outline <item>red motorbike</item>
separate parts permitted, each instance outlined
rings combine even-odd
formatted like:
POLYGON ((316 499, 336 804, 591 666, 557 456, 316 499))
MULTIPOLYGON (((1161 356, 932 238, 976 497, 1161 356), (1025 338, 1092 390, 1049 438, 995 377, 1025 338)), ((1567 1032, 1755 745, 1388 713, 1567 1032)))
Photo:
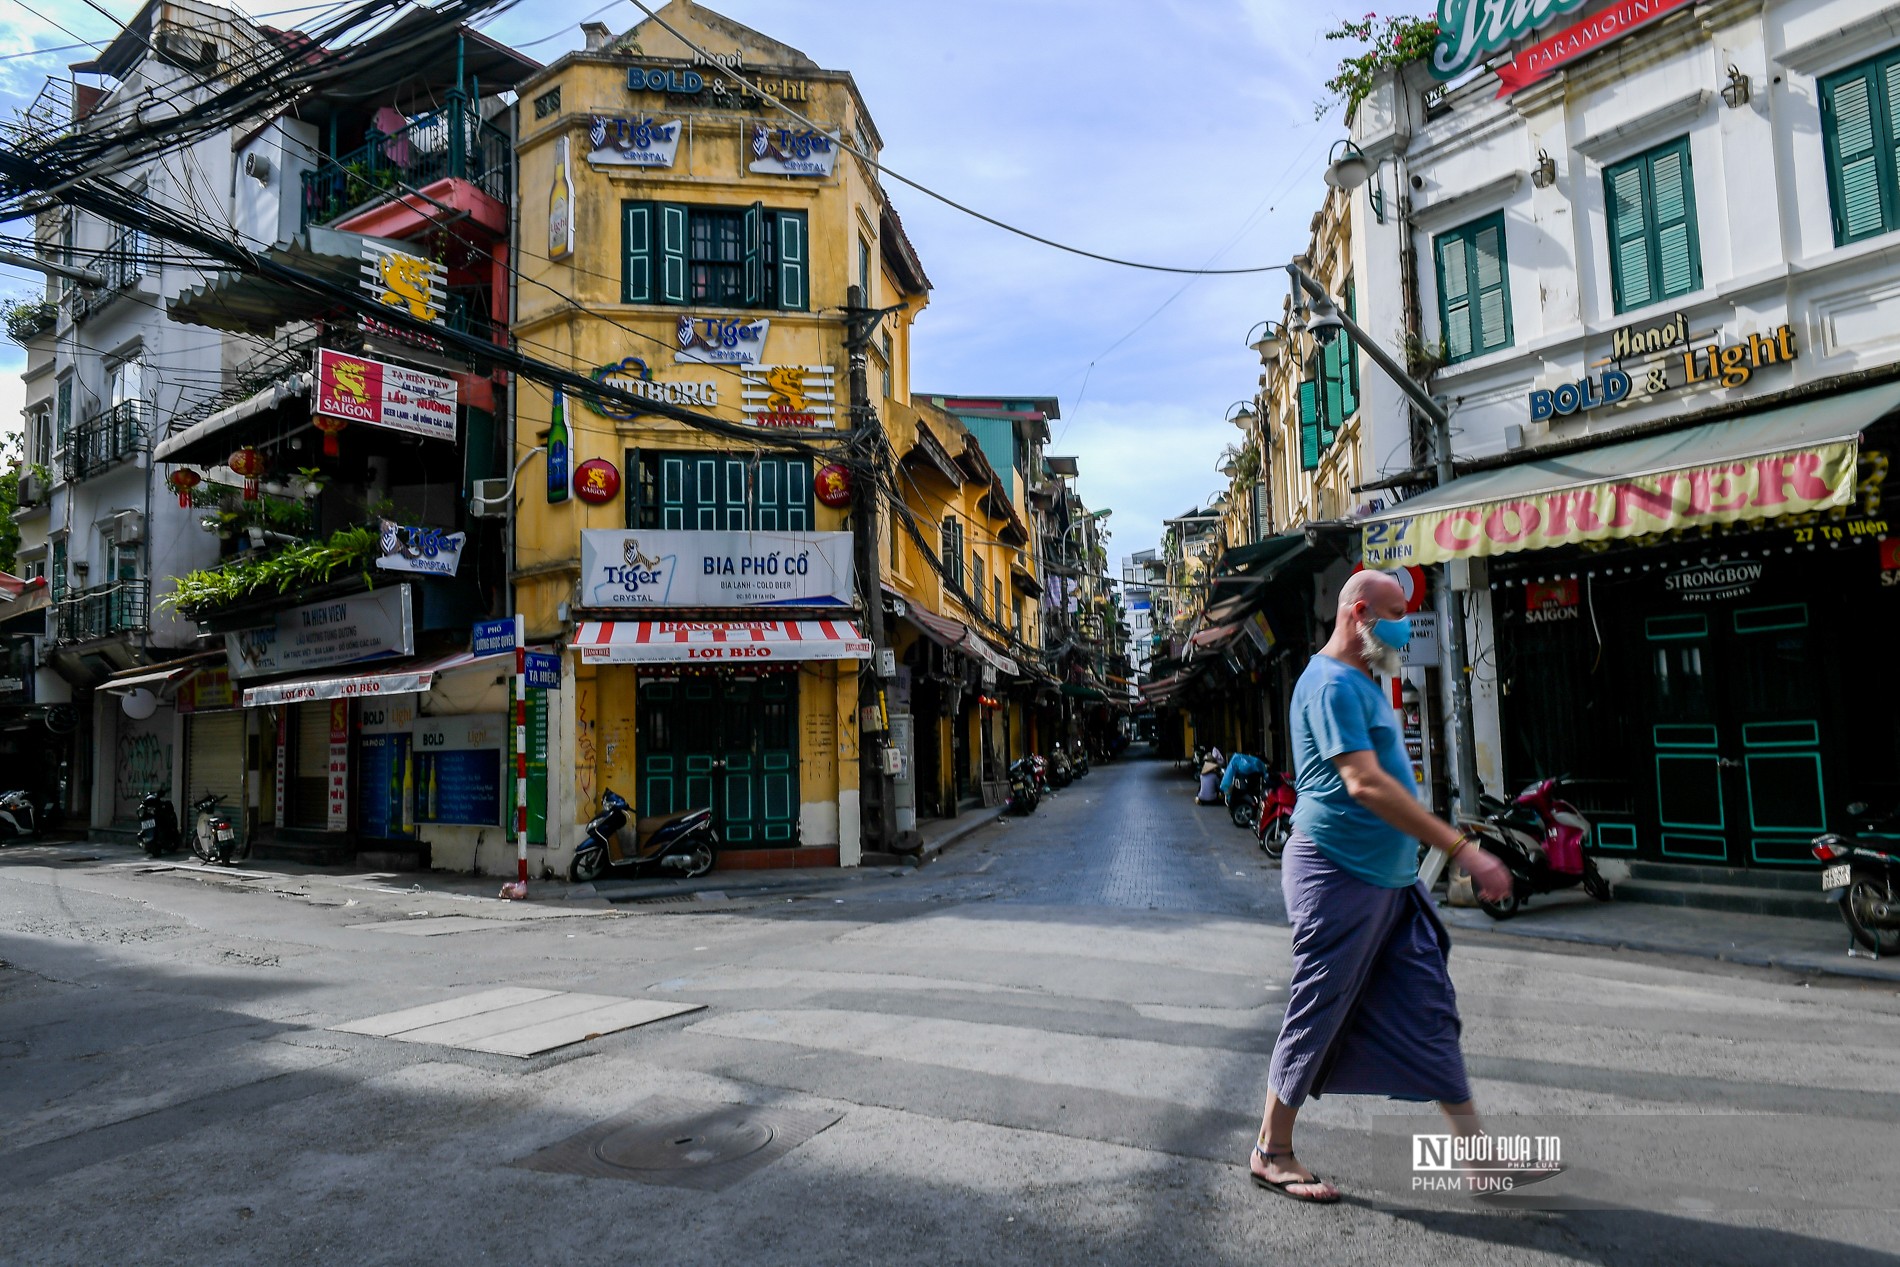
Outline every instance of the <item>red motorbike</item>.
POLYGON ((1280 859, 1292 829, 1292 820, 1296 797, 1292 781, 1280 772, 1269 770, 1265 776, 1264 786, 1260 796, 1260 811, 1255 833, 1260 849, 1272 859, 1280 859))
POLYGON ((1495 901, 1480 897, 1477 904, 1495 919, 1506 919, 1518 913, 1531 896, 1581 885, 1590 896, 1600 901, 1610 901, 1610 888, 1583 847, 1590 834, 1590 822, 1574 805, 1556 796, 1563 779, 1550 777, 1533 784, 1507 803, 1484 794, 1478 798, 1483 819, 1469 823, 1485 849, 1505 863, 1513 878, 1512 892, 1495 901))

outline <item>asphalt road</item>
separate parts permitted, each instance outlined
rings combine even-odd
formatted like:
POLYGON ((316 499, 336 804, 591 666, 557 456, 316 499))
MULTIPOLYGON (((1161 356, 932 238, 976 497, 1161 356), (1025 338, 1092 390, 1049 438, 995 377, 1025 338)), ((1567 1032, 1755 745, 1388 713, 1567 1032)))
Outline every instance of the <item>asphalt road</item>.
POLYGON ((8 848, 0 861, 0 1263, 885 1263, 1828 1263, 1894 1262, 1893 1140, 1900 1137, 1900 1002, 1891 986, 1461 933, 1453 962, 1476 1093, 1496 1132, 1561 1135, 1570 1171, 1504 1209, 1413 1187, 1409 1106, 1329 1096, 1303 1116, 1301 1154, 1349 1194, 1340 1207, 1300 1206, 1250 1186, 1244 1168, 1281 1008, 1288 951, 1276 869, 1162 762, 1103 766, 1027 818, 985 829, 927 868, 841 874, 833 887, 784 894, 730 888, 726 900, 520 906, 470 897, 428 877, 239 878, 150 866, 120 847, 8 848), (702 1009, 525 1059, 330 1027, 509 987, 697 1004, 702 1009), (520 1164, 578 1135, 569 1172, 520 1164), (701 1116, 727 1105, 751 1106, 738 1126, 701 1116), (680 1165, 701 1144, 734 1163, 680 1165))

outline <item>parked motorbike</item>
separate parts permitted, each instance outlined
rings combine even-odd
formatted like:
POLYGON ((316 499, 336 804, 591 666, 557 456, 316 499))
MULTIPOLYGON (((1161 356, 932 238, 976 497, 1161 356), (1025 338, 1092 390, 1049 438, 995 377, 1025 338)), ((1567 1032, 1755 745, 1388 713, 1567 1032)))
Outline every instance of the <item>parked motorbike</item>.
POLYGON ((1589 820, 1573 805, 1556 797, 1563 778, 1549 778, 1530 785, 1509 803, 1480 794, 1481 820, 1470 824, 1483 847, 1504 862, 1514 878, 1511 892, 1496 901, 1479 895, 1477 904, 1495 919, 1502 920, 1517 914, 1531 896, 1581 885, 1587 894, 1600 901, 1610 901, 1610 888, 1582 847, 1590 832, 1589 820))
POLYGON ((28 794, 23 790, 12 790, 0 794, 0 842, 31 839, 37 835, 40 829, 39 815, 28 794))
POLYGON ((720 843, 712 822, 712 810, 705 808, 646 818, 633 818, 631 804, 610 789, 603 791, 600 811, 586 826, 585 835, 569 866, 569 881, 577 883, 589 882, 612 870, 638 871, 655 869, 672 872, 689 879, 704 875, 714 868, 720 843))
POLYGON ((1291 833, 1296 796, 1292 780, 1278 771, 1268 771, 1260 796, 1259 815, 1255 828, 1257 842, 1261 850, 1274 860, 1281 858, 1291 833))
POLYGON ((208 793, 191 805, 192 823, 190 847, 194 855, 208 865, 227 865, 235 859, 249 858, 249 842, 240 845, 232 816, 217 809, 225 798, 223 794, 208 793))
POLYGON ((179 826, 175 810, 170 800, 158 789, 154 788, 143 797, 139 805, 139 843, 144 852, 153 858, 177 851, 181 845, 179 826))
POLYGON ((1029 757, 1020 758, 1009 767, 1009 794, 1004 807, 1007 812, 1024 816, 1034 812, 1039 800, 1033 759, 1029 757))
POLYGON ((1857 821, 1858 836, 1830 833, 1819 836, 1812 843, 1812 854, 1824 864, 1820 886, 1826 899, 1836 902, 1855 942, 1876 957, 1900 953, 1900 854, 1891 847, 1877 847, 1870 838, 1877 826, 1883 838, 1900 826, 1900 809, 1882 819, 1869 819, 1867 804, 1857 803, 1847 806, 1848 817, 1857 821))
POLYGON ((1235 826, 1245 829, 1252 829, 1258 823, 1263 783, 1263 776, 1256 771, 1237 775, 1229 787, 1226 802, 1235 826))
POLYGON ((1090 768, 1090 761, 1087 745, 1079 742, 1074 747, 1074 751, 1070 758, 1072 776, 1078 778, 1086 776, 1090 768))
POLYGON ((1046 762, 1049 783, 1058 788, 1067 787, 1073 780, 1073 771, 1070 761, 1058 745, 1046 762))

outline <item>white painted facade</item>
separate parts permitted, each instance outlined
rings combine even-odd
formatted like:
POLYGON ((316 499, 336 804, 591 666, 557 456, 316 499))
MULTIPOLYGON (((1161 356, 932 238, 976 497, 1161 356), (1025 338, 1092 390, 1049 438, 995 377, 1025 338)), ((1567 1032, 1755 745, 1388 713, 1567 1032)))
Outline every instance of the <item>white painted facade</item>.
MULTIPOLYGON (((1451 401, 1454 455, 1462 462, 1586 436, 1612 443, 1633 428, 1900 362, 1900 233, 1837 247, 1823 139, 1819 78, 1900 46, 1900 6, 1870 0, 1715 0, 1684 7, 1501 101, 1496 74, 1482 69, 1444 93, 1441 110, 1427 110, 1426 93, 1437 86, 1422 62, 1387 77, 1355 113, 1350 135, 1376 166, 1373 180, 1353 194, 1353 246, 1361 323, 1396 350, 1403 342, 1410 270, 1424 345, 1435 349, 1443 335, 1434 244, 1439 235, 1498 212, 1503 218, 1511 332, 1508 346, 1439 368, 1429 385, 1451 401), (1688 139, 1702 284, 1685 295, 1622 312, 1615 310, 1604 171, 1619 162, 1681 137, 1688 139), (1529 393, 1597 376, 1610 358, 1613 332, 1662 322, 1683 313, 1692 343, 1736 343, 1790 325, 1798 359, 1761 368, 1745 386, 1685 386, 1550 420, 1532 419, 1529 393), (1746 101, 1725 102, 1731 67, 1749 83, 1746 101), (1555 179, 1537 174, 1546 153, 1555 179)), ((1480 777, 1495 792, 1502 781, 1489 593, 1475 564, 1468 607, 1480 777)), ((1404 470, 1407 408, 1391 383, 1366 363, 1361 377, 1368 450, 1382 475, 1404 470)), ((1594 4, 1523 38, 1519 49, 1605 7, 1594 4)), ((1394 494, 1368 490, 1355 510, 1362 515, 1394 494)))

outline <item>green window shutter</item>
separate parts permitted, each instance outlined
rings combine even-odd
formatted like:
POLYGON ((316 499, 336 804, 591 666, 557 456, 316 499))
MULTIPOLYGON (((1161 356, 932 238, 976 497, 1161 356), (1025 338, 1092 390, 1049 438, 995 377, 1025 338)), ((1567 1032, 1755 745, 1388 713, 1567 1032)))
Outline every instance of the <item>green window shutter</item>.
POLYGON ((1687 137, 1652 153, 1648 158, 1651 216, 1654 230, 1658 297, 1665 298, 1677 297, 1700 288, 1700 263, 1694 209, 1693 178, 1687 137))
POLYGON ((623 489, 625 528, 638 529, 642 527, 641 516, 641 477, 643 470, 640 448, 630 447, 624 450, 622 470, 625 476, 623 489))
MULTIPOLYGON (((1842 245, 1885 232, 1894 217, 1895 194, 1893 141, 1900 128, 1890 116, 1900 105, 1900 85, 1882 82, 1875 63, 1869 63, 1822 81, 1824 131, 1836 243, 1842 245), (1881 88, 1887 89, 1887 110, 1881 110, 1881 88)), ((1900 64, 1898 59, 1888 65, 1889 79, 1900 64)))
POLYGON ((659 301, 668 304, 684 304, 687 300, 688 209, 678 204, 656 204, 658 249, 656 253, 659 276, 659 301))
POLYGON ((764 221, 765 213, 762 204, 756 202, 745 210, 743 221, 743 302, 746 307, 756 307, 764 302, 765 292, 764 221))
POLYGON ((1330 448, 1345 417, 1342 409, 1343 387, 1343 353, 1342 338, 1336 338, 1322 350, 1318 358, 1317 375, 1318 384, 1317 405, 1318 440, 1322 450, 1330 448))
POLYGON ((777 212, 776 230, 777 306, 782 310, 803 311, 808 307, 807 281, 808 277, 807 223, 805 212, 777 212))
POLYGON ((810 465, 807 459, 764 458, 758 461, 755 477, 752 529, 761 532, 794 532, 811 530, 811 500, 810 465))
POLYGON ((1441 324, 1450 362, 1460 361, 1473 355, 1469 252, 1469 243, 1461 230, 1442 235, 1436 240, 1441 324))
POLYGON ((630 201, 623 203, 623 276, 622 303, 649 303, 655 300, 653 247, 654 241, 653 208, 651 203, 630 201))
MULTIPOLYGON (((1342 332, 1337 341, 1342 348, 1341 413, 1342 421, 1357 414, 1359 406, 1359 387, 1358 354, 1356 346, 1350 335, 1342 332)), ((1344 293, 1346 315, 1356 320, 1356 297, 1354 283, 1348 279, 1344 293)))
POLYGON ((694 468, 685 455, 665 455, 660 462, 658 527, 668 530, 677 530, 689 527, 686 517, 688 508, 693 502, 694 468))
POLYGON ((1472 240, 1473 282, 1477 320, 1474 334, 1478 352, 1489 352, 1512 343, 1508 295, 1508 275, 1505 260, 1503 219, 1500 215, 1475 231, 1472 240))
POLYGON ((1298 390, 1300 421, 1300 464, 1302 470, 1313 470, 1318 467, 1321 452, 1318 395, 1318 383, 1314 380, 1308 379, 1301 383, 1298 390))
POLYGON ((1651 275, 1646 201, 1643 195, 1643 164, 1640 158, 1610 169, 1605 174, 1614 307, 1620 312, 1647 305, 1652 300, 1651 275))

